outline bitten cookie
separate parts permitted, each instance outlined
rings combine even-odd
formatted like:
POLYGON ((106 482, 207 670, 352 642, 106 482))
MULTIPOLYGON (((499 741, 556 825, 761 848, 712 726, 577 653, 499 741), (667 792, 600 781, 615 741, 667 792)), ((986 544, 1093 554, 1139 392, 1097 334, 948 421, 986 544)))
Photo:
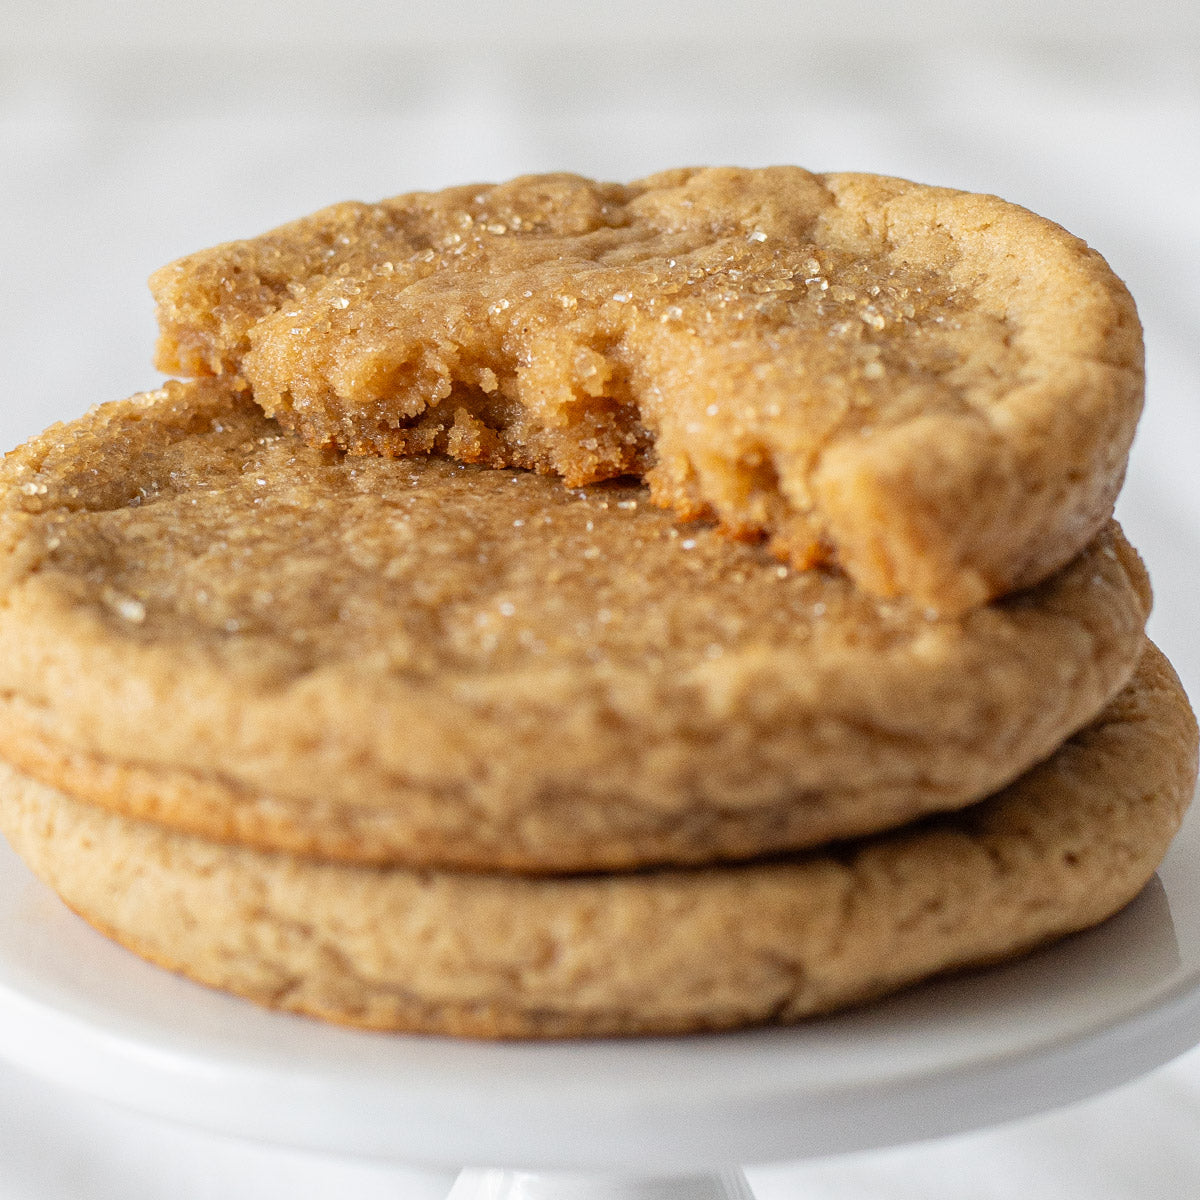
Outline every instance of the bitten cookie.
POLYGON ((835 572, 793 570, 702 525, 679 526, 634 484, 606 484, 571 493, 557 479, 428 459, 351 458, 305 447, 220 381, 185 384, 99 408, 11 453, 0 468, 0 753, 25 772, 82 798, 212 837, 343 859, 546 872, 748 857, 819 844, 962 806, 1006 784, 1087 722, 1127 680, 1140 652, 1150 595, 1142 565, 1114 525, 1068 566, 1035 589, 953 619, 865 595, 835 572))
POLYGON ((737 537, 767 537, 776 553, 797 567, 835 561, 863 588, 953 614, 1042 579, 1078 554, 1110 517, 1142 400, 1142 343, 1133 301, 1099 256, 1053 223, 1002 200, 870 175, 814 175, 797 168, 672 170, 625 186, 554 174, 332 207, 265 235, 198 253, 162 269, 151 280, 161 324, 158 363, 165 371, 224 375, 249 385, 266 411, 315 445, 394 455, 437 451, 466 461, 558 472, 573 486, 630 473, 646 475, 653 499, 686 516, 713 514, 737 537))
POLYGON ((267 1005, 370 1028, 495 1037, 548 1037, 687 1032, 793 1020, 874 997, 938 972, 1003 959, 1102 920, 1133 897, 1158 865, 1192 795, 1196 774, 1196 723, 1165 658, 1150 647, 1133 681, 1094 723, 1003 792, 961 813, 805 856, 762 864, 544 879, 324 864, 215 843, 108 813, 0 766, 0 823, 16 850, 74 909, 103 931, 155 962, 267 1005))

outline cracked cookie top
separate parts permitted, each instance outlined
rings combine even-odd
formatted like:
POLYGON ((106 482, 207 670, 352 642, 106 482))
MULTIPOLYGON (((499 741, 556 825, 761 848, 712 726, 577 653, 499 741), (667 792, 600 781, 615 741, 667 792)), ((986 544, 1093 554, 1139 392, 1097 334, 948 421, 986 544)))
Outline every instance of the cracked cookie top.
POLYGON ((686 517, 713 516, 736 537, 768 539, 775 555, 797 567, 834 563, 876 595, 906 595, 939 612, 956 613, 1042 578, 1077 554, 1109 518, 1143 396, 1140 332, 1132 301, 1097 254, 1050 222, 997 199, 865 175, 818 175, 782 168, 674 170, 624 186, 553 174, 333 207, 254 239, 205 250, 164 268, 151 279, 162 330, 157 361, 165 371, 224 375, 250 391, 265 411, 311 444, 362 454, 439 453, 470 462, 558 473, 573 487, 628 474, 646 477, 653 499, 686 517))

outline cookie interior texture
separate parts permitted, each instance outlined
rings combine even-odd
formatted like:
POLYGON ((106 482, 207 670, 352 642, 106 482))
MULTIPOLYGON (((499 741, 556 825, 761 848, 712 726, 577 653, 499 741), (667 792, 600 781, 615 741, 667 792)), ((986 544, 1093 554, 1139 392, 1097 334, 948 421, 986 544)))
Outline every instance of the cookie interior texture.
POLYGON ((737 537, 767 537, 776 553, 797 567, 836 561, 863 588, 954 613, 1040 580, 1080 552, 1110 517, 1142 400, 1142 338, 1133 302, 1100 257, 1052 223, 1001 200, 870 175, 822 175, 782 168, 674 170, 624 186, 555 174, 335 206, 251 240, 228 243, 164 267, 151 280, 160 320, 159 366, 170 372, 224 375, 248 384, 266 411, 314 445, 394 455, 437 451, 466 461, 558 472, 574 487, 630 473, 647 477, 653 499, 687 516, 714 515, 737 537))
POLYGON ((803 856, 745 865, 540 879, 328 864, 219 844, 105 812, 0 766, 0 822, 12 844, 69 905, 102 930, 154 961, 267 1005, 365 1027, 490 1037, 546 1037, 681 1032, 794 1020, 864 1000, 949 969, 1000 960, 1102 920, 1133 897, 1157 867, 1192 795, 1196 774, 1196 725, 1178 682, 1162 654, 1149 646, 1133 680, 1096 721, 1000 794, 957 814, 803 856))
POLYGON ((837 572, 792 570, 702 524, 679 525, 628 481, 569 491, 556 479, 427 459, 354 458, 310 448, 279 430, 245 395, 208 380, 100 407, 11 453, 0 473, 0 753, 26 771, 90 800, 222 838, 344 859, 555 871, 743 857, 821 843, 963 805, 1004 785, 1088 721, 1127 680, 1140 651, 1150 594, 1142 566, 1114 525, 1066 569, 1031 591, 952 619, 865 595, 837 572))

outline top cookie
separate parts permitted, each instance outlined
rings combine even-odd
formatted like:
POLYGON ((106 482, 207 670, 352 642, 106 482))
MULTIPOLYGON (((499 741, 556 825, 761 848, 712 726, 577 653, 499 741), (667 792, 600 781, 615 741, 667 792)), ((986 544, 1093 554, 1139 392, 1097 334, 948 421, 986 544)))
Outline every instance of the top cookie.
POLYGON ((162 329, 157 362, 164 370, 244 379, 266 411, 314 445, 393 455, 436 450, 467 461, 561 473, 571 485, 644 472, 656 501, 686 515, 713 515, 740 537, 768 536, 775 552, 798 566, 835 561, 863 588, 953 614, 1044 578, 1079 552, 1109 518, 1143 397, 1141 336, 1133 302, 1100 257, 1056 225, 1002 200, 868 175, 824 175, 781 168, 674 170, 624 186, 557 174, 335 206, 255 239, 226 244, 177 261, 151 277, 162 329))

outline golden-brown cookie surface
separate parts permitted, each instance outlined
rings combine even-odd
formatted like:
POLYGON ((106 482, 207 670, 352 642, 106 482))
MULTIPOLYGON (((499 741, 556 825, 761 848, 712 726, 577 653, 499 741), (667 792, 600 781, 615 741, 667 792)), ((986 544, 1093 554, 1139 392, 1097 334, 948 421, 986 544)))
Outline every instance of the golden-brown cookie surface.
POLYGON ((1003 785, 1091 718, 1128 677, 1139 653, 1150 593, 1140 563, 1114 527, 1069 567, 1033 591, 950 620, 864 595, 835 573, 788 571, 757 547, 730 542, 703 525, 678 526, 636 486, 610 484, 568 493, 556 479, 426 459, 340 458, 283 435, 250 401, 215 382, 182 385, 100 408, 10 454, 0 471, 0 753, 29 773, 97 802, 215 836, 345 859, 551 871, 740 857, 822 843, 964 804, 1003 785))
POLYGON ((1150 647, 1132 682, 1097 721, 1005 791, 959 814, 806 856, 764 864, 547 879, 341 866, 219 845, 81 804, 0 764, 0 825, 19 854, 83 916, 145 957, 264 1004, 366 1027, 491 1037, 548 1037, 679 1032, 788 1021, 871 998, 940 971, 1002 959, 1105 918, 1135 895, 1157 866, 1192 794, 1196 773, 1196 727, 1182 690, 1162 655, 1150 647))
POLYGON ((835 560, 863 587, 953 613, 1039 580, 1077 554, 1109 518, 1143 396, 1140 330, 1131 300, 1098 255, 1048 221, 997 199, 865 175, 813 175, 798 168, 675 170, 625 186, 560 175, 401 196, 375 205, 341 204, 263 236, 196 254, 155 273, 163 369, 244 378, 265 410, 314 444, 395 455, 436 450, 468 461, 560 472, 574 486, 628 473, 647 474, 655 500, 685 514, 713 513, 740 537, 764 535, 795 566, 835 560))

